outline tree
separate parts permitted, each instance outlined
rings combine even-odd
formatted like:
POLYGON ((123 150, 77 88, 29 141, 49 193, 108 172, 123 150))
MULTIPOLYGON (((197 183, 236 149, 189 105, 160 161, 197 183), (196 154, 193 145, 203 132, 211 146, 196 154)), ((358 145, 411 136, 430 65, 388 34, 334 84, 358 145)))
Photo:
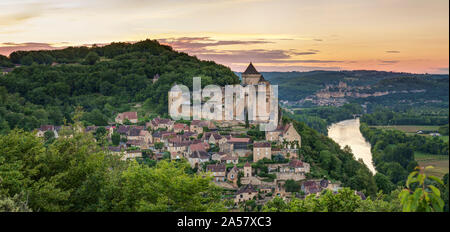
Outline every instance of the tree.
POLYGON ((55 133, 51 130, 46 130, 48 131, 44 132, 44 140, 47 142, 51 143, 55 138, 55 133))
POLYGON ((442 212, 446 203, 441 199, 441 193, 439 189, 432 184, 437 184, 444 185, 443 181, 437 177, 425 175, 424 171, 432 166, 425 168, 417 168, 420 169, 409 174, 406 183, 406 187, 399 195, 403 209, 403 212, 442 212), (431 181, 427 184, 426 180, 431 181))
POLYGON ((118 146, 120 142, 120 134, 115 132, 111 135, 111 140, 113 144, 113 145, 118 146))
POLYGON ((92 65, 93 65, 100 59, 99 55, 95 52, 89 52, 85 58, 84 62, 87 64, 92 65))
POLYGON ((286 192, 298 192, 300 190, 301 186, 298 182, 295 181, 290 179, 286 181, 284 186, 286 190, 286 192))
POLYGON ((380 190, 384 193, 389 193, 393 190, 395 189, 395 185, 390 181, 388 177, 381 173, 376 173, 374 177, 375 181, 376 184, 379 190, 380 190))

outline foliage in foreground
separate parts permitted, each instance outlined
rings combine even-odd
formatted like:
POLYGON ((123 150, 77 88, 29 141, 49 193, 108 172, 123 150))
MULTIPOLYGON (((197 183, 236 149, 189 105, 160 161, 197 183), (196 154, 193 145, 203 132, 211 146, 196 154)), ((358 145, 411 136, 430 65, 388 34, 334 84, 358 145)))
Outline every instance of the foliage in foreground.
POLYGON ((188 174, 188 164, 183 162, 173 162, 161 161, 154 168, 132 161, 122 161, 117 157, 104 152, 95 142, 92 136, 71 131, 72 137, 56 139, 54 143, 46 147, 42 139, 21 130, 13 130, 9 135, 0 137, 0 211, 66 211, 225 211, 217 188, 211 183, 210 178, 199 175, 188 174))

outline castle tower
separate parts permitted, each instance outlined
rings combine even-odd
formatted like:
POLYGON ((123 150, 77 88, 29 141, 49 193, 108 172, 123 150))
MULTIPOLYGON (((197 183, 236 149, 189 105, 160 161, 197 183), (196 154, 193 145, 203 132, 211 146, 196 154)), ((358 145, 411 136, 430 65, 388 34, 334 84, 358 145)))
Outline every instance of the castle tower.
POLYGON ((250 61, 250 63, 249 65, 246 69, 242 75, 242 84, 245 85, 256 85, 263 79, 262 76, 256 69, 250 61))
POLYGON ((244 177, 251 177, 252 175, 252 169, 251 165, 247 162, 246 163, 244 166, 244 177))

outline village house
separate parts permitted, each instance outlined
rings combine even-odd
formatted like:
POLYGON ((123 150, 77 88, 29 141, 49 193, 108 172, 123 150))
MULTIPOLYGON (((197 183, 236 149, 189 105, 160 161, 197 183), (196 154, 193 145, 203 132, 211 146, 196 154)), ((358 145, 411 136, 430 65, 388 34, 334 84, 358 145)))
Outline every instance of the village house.
POLYGON ((139 140, 140 138, 140 133, 142 130, 142 128, 132 127, 130 127, 127 134, 127 139, 130 140, 139 140))
POLYGON ((122 160, 134 159, 137 158, 142 157, 142 152, 139 150, 128 150, 130 151, 125 151, 124 156, 123 155, 122 160))
POLYGON ((137 112, 123 112, 118 114, 115 119, 115 122, 119 124, 123 124, 126 120, 130 120, 128 121, 132 123, 137 123, 138 121, 138 119, 137 112))
POLYGON ((286 125, 279 125, 276 130, 272 131, 267 131, 266 134, 266 140, 272 142, 276 142, 280 144, 284 142, 285 142, 286 147, 293 149, 298 149, 301 145, 301 137, 295 129, 292 123, 290 123, 286 125), (297 148, 297 144, 298 142, 298 146, 297 148))
POLYGON ((211 160, 220 162, 222 161, 222 157, 226 156, 226 153, 222 152, 216 152, 212 154, 211 159, 211 160))
POLYGON ((226 142, 224 143, 219 143, 219 148, 220 152, 228 153, 232 153, 234 149, 234 145, 231 143, 226 142))
POLYGON ((151 144, 152 142, 152 136, 150 132, 146 130, 141 130, 139 134, 139 139, 143 140, 146 144, 151 144))
POLYGON ((202 140, 210 144, 222 144, 227 143, 227 141, 226 137, 222 136, 216 132, 205 132, 203 135, 202 140))
POLYGON ((183 133, 189 132, 189 126, 187 124, 179 123, 175 123, 173 126, 173 132, 178 133, 184 132, 183 133))
POLYGON ((199 134, 203 133, 203 127, 207 127, 209 126, 209 122, 208 121, 196 120, 192 120, 190 126, 190 131, 199 134))
POLYGON ((183 133, 185 134, 179 135, 181 136, 183 140, 192 140, 197 138, 197 134, 195 132, 191 132, 189 131, 187 132, 183 133))
POLYGON ((234 156, 230 155, 232 154, 228 154, 226 155, 222 157, 221 156, 221 161, 227 164, 238 164, 238 157, 234 156))
POLYGON ((225 164, 209 164, 211 165, 207 165, 206 170, 207 172, 211 172, 213 177, 214 177, 213 181, 216 182, 224 182, 225 180, 226 168, 225 164))
POLYGON ((309 164, 296 159, 292 159, 287 166, 281 167, 280 168, 280 172, 285 172, 302 173, 309 173, 310 171, 310 166, 309 164))
POLYGON ((188 141, 184 141, 180 142, 170 143, 167 149, 171 154, 171 158, 174 159, 178 159, 182 157, 183 155, 187 150, 187 148, 190 144, 190 142, 188 141))
POLYGON ((48 131, 52 131, 54 133, 54 137, 57 138, 59 137, 59 133, 58 133, 61 128, 60 126, 48 125, 42 125, 38 130, 36 134, 36 136, 40 137, 44 137, 45 132, 48 131))
POLYGON ((188 160, 192 168, 198 168, 200 164, 207 162, 210 160, 210 157, 207 152, 203 151, 196 151, 189 155, 188 160))
POLYGON ((306 194, 304 195, 314 194, 318 195, 321 191, 321 188, 317 181, 311 180, 306 180, 308 181, 304 181, 301 186, 301 190, 306 194))
POLYGON ((243 170, 244 168, 244 177, 252 177, 252 168, 250 164, 251 163, 246 162, 246 165, 245 163, 243 170))
POLYGON ((232 167, 234 168, 231 168, 227 174, 227 180, 231 182, 235 185, 237 185, 237 181, 239 172, 238 168, 235 166, 232 167))
POLYGON ((153 144, 158 143, 162 142, 161 141, 162 133, 161 131, 157 131, 153 133, 152 136, 152 142, 153 144))
POLYGON ((116 155, 120 155, 122 152, 122 147, 120 146, 109 146, 108 149, 112 154, 116 155))
POLYGON ((251 143, 251 139, 249 138, 237 138, 230 136, 228 139, 227 143, 229 143, 233 145, 233 151, 239 155, 239 156, 243 156, 247 155, 250 151, 248 147, 251 143))
POLYGON ((154 119, 147 123, 146 124, 147 127, 152 129, 153 130, 163 129, 169 131, 173 129, 174 121, 168 119, 156 117, 154 119))
POLYGON ((253 161, 256 162, 265 158, 270 159, 271 159, 271 144, 268 142, 255 142, 253 146, 253 161))
POLYGON ((276 172, 277 180, 293 180, 298 181, 306 179, 306 173, 310 173, 310 166, 309 164, 296 159, 292 159, 288 164, 275 164, 269 165, 269 172, 273 172, 274 170, 279 169, 280 170, 276 172))
POLYGON ((301 147, 301 137, 295 129, 292 123, 285 125, 283 132, 280 138, 282 142, 283 141, 284 141, 288 142, 287 147, 291 149, 297 149, 301 147), (291 145, 291 142, 294 142, 293 145, 291 145))
POLYGON ((252 184, 248 184, 240 188, 236 193, 234 202, 237 203, 239 203, 254 199, 257 195, 258 191, 254 188, 252 184))
POLYGON ((191 154, 196 151, 204 151, 206 152, 209 148, 209 144, 203 143, 197 143, 189 145, 188 152, 188 154, 191 154))

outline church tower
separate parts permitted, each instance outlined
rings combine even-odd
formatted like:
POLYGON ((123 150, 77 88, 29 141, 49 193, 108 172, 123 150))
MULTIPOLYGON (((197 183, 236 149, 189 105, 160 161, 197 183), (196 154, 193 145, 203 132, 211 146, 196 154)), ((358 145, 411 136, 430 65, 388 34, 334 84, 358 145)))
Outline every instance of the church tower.
POLYGON ((256 69, 251 62, 250 62, 249 66, 246 69, 242 74, 242 85, 256 85, 263 79, 262 76, 256 69))

